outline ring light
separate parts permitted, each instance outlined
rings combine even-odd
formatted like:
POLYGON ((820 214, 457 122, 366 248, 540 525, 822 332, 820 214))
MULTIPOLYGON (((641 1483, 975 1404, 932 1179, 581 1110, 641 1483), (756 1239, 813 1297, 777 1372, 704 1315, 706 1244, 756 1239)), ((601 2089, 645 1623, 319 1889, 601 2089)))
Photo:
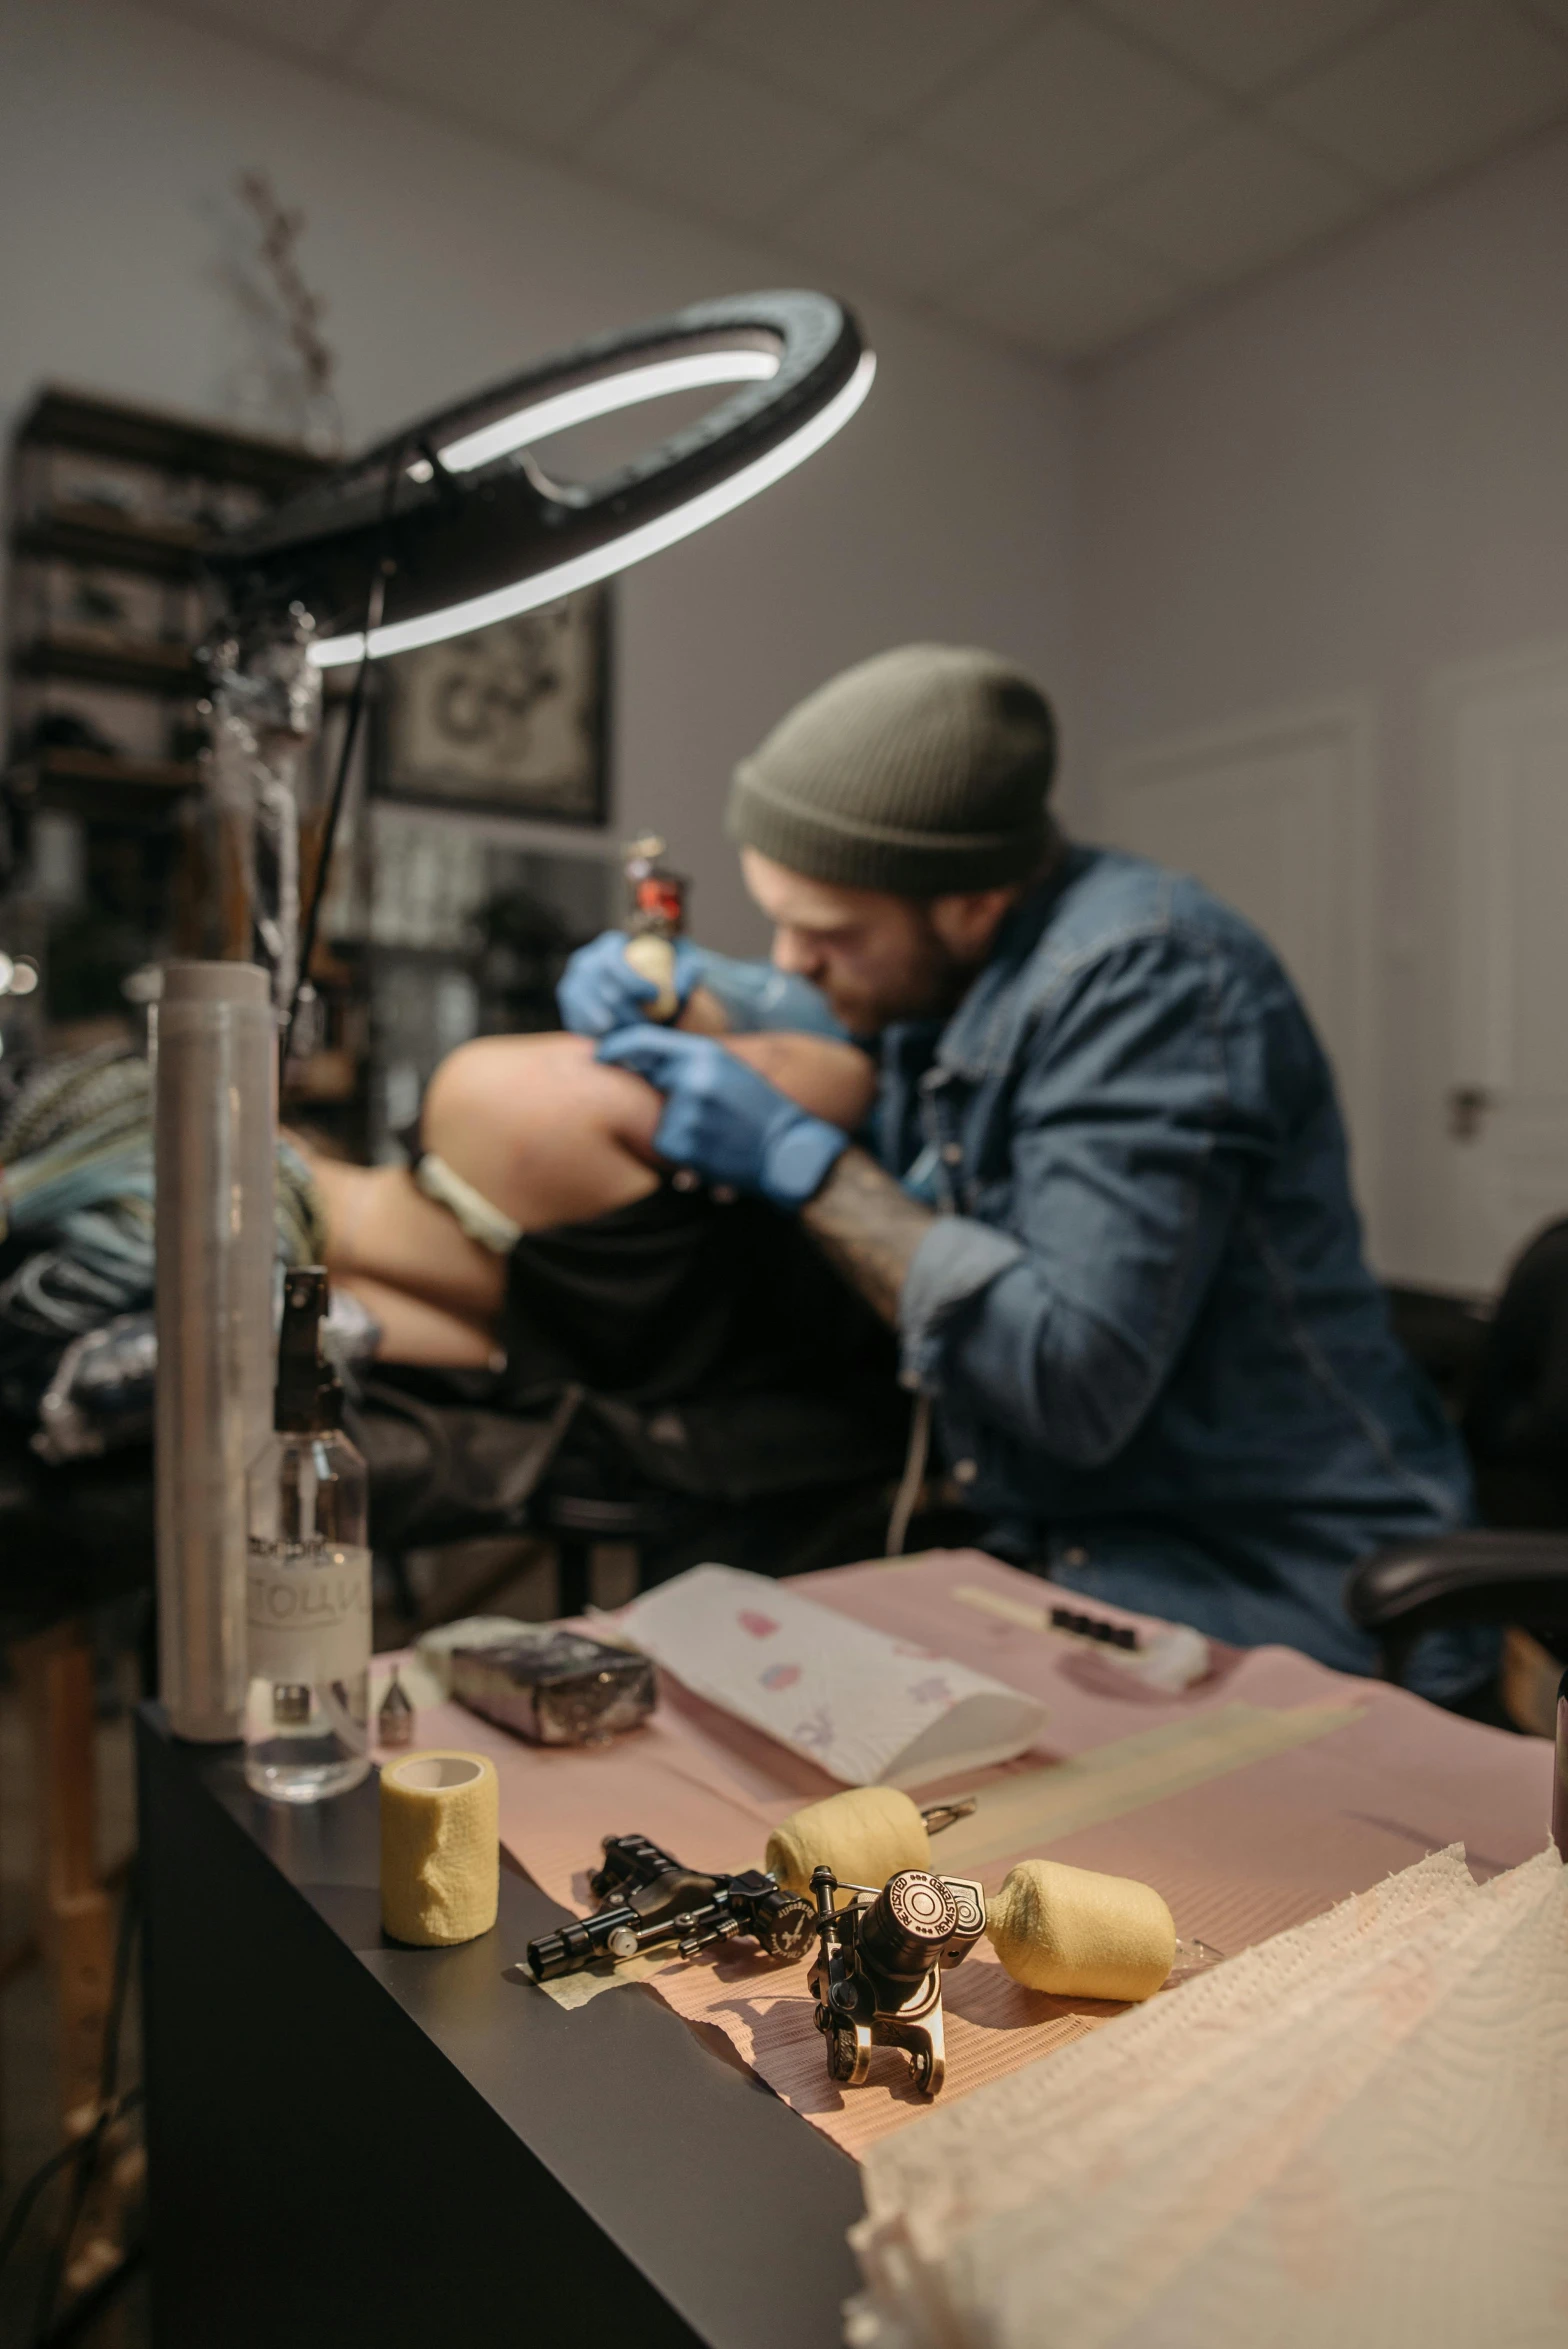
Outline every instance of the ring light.
POLYGON ((242 607, 302 601, 321 625, 310 656, 323 669, 396 654, 494 623, 596 583, 707 526, 785 476, 840 431, 866 399, 876 368, 850 312, 825 295, 784 291, 723 299, 590 343, 416 424, 220 546, 214 558, 242 607), (552 481, 529 454, 533 446, 570 426, 676 392, 709 385, 737 387, 703 417, 599 479, 580 485, 552 481), (365 632, 367 584, 380 569, 386 574, 382 611, 365 632))

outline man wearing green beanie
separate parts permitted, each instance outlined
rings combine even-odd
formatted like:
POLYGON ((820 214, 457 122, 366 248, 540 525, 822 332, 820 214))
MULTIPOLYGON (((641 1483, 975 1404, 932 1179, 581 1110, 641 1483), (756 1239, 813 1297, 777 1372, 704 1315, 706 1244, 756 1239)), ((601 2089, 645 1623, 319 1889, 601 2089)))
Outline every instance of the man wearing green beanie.
MULTIPOLYGON (((1249 1645, 1280 1640, 1348 1671, 1375 1671, 1377 1658, 1340 1603, 1345 1572, 1374 1549, 1451 1528, 1470 1507, 1463 1456, 1433 1397, 1396 1345, 1363 1255, 1331 1072, 1290 981, 1262 937, 1193 881, 1129 856, 1065 843, 1048 809, 1057 745, 1049 703, 1012 665, 981 651, 917 644, 880 655, 828 683, 787 716, 736 771, 727 818, 751 894, 775 928, 771 970, 682 946, 676 991, 704 1029, 832 1028, 877 1054, 876 1100, 858 1138, 800 1107, 716 1037, 646 1024, 651 989, 627 967, 615 932, 580 951, 560 990, 567 1027, 599 1037, 598 1060, 645 1077, 664 1096, 656 1152, 719 1196, 751 1191, 791 1218, 897 1333, 905 1383, 930 1399, 944 1463, 994 1549, 1075 1588, 1249 1645)), ((1494 1661, 1487 1636, 1453 1633, 1426 1642, 1411 1677, 1434 1697, 1477 1687, 1494 1661)))

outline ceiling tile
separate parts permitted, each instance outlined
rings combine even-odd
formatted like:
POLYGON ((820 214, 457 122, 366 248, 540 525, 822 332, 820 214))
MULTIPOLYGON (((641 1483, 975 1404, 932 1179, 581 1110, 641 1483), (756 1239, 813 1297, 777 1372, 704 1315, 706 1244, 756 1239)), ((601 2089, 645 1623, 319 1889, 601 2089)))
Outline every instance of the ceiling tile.
POLYGON ((774 81, 870 119, 888 119, 936 90, 1039 7, 1037 0, 867 0, 742 0, 725 0, 700 28, 701 38, 774 81))
POLYGON ((1219 117, 1217 104, 1182 74, 1087 19, 1059 15, 936 107, 920 122, 920 138, 958 161, 1008 183, 1038 209, 1064 209, 1125 177, 1219 117))
POLYGON ((826 264, 865 273, 906 291, 927 293, 1001 247, 1027 225, 1014 203, 928 157, 890 146, 835 180, 779 226, 776 232, 826 264))
POLYGON ((427 0, 391 0, 350 48, 355 70, 414 99, 449 109, 495 129, 548 147, 561 148, 606 108, 660 47, 656 34, 632 18, 587 0, 467 0, 433 14, 427 0))
POLYGON ((1314 143, 1392 188, 1411 188, 1474 160, 1568 108, 1568 54, 1550 35, 1490 0, 1444 0, 1444 4, 1391 26, 1271 102, 1270 111, 1314 143))
POLYGON ((1173 312, 1191 297, 1192 289, 1173 270, 1104 248, 1075 231, 1043 233, 1027 251, 996 270, 982 274, 947 302, 959 314, 1057 358, 1086 357, 1173 312))
POLYGON ((1085 218, 1085 227, 1106 229, 1116 237, 1173 264, 1195 280, 1211 284, 1225 282, 1280 259, 1370 210, 1377 199, 1361 184, 1250 123, 1233 125, 1125 190, 1085 218))
POLYGON ((172 12, 187 17, 206 18, 249 37, 273 43, 303 55, 327 57, 337 54, 366 11, 366 0, 180 0, 172 12))
POLYGON ((1099 0, 1103 11, 1188 65, 1234 91, 1250 93, 1282 77, 1394 12, 1400 0, 1099 0))
POLYGON ((852 128, 690 51, 678 52, 599 125, 580 151, 585 162, 639 188, 751 227, 766 222, 806 195, 825 172, 850 160, 859 143, 852 128))
POLYGON ((636 15, 671 32, 683 32, 697 19, 712 9, 715 0, 620 0, 620 4, 636 15))

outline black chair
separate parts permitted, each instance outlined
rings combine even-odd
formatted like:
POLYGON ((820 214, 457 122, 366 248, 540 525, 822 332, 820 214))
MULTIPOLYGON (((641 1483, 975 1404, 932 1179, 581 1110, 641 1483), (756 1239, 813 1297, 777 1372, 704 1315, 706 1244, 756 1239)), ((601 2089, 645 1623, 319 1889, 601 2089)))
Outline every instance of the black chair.
POLYGON ((1352 1619, 1381 1643, 1386 1677, 1398 1682, 1413 1644, 1425 1632, 1450 1625, 1483 1623, 1520 1627, 1552 1654, 1568 1658, 1568 1225, 1568 1218, 1539 1233, 1513 1265, 1494 1314, 1484 1321, 1462 1308, 1397 1292, 1390 1298, 1397 1329, 1433 1372, 1463 1428, 1475 1471, 1483 1525, 1379 1553, 1352 1572, 1345 1603, 1352 1619))
MULTIPOLYGON (((362 1388, 348 1426, 371 1466, 371 1541, 395 1571, 401 1552, 482 1535, 535 1532, 557 1550, 560 1609, 574 1613, 595 1598, 606 1551, 618 1553, 623 1597, 711 1557, 769 1575, 800 1573, 879 1553, 903 1459, 907 1398, 889 1380, 886 1395, 739 1392, 653 1409, 572 1386, 507 1397, 504 1408, 459 1374, 379 1370, 362 1388)), ((465 1613, 486 1603, 484 1587, 466 1595, 465 1613)))

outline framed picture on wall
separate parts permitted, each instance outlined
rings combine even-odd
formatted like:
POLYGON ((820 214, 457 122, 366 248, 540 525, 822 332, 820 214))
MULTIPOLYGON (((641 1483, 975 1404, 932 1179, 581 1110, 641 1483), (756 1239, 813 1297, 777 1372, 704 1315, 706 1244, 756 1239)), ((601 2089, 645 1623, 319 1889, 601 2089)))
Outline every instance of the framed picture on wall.
POLYGON ((378 787, 396 799, 569 823, 603 825, 608 819, 610 596, 602 587, 451 640, 401 655, 386 663, 388 689, 378 787))

